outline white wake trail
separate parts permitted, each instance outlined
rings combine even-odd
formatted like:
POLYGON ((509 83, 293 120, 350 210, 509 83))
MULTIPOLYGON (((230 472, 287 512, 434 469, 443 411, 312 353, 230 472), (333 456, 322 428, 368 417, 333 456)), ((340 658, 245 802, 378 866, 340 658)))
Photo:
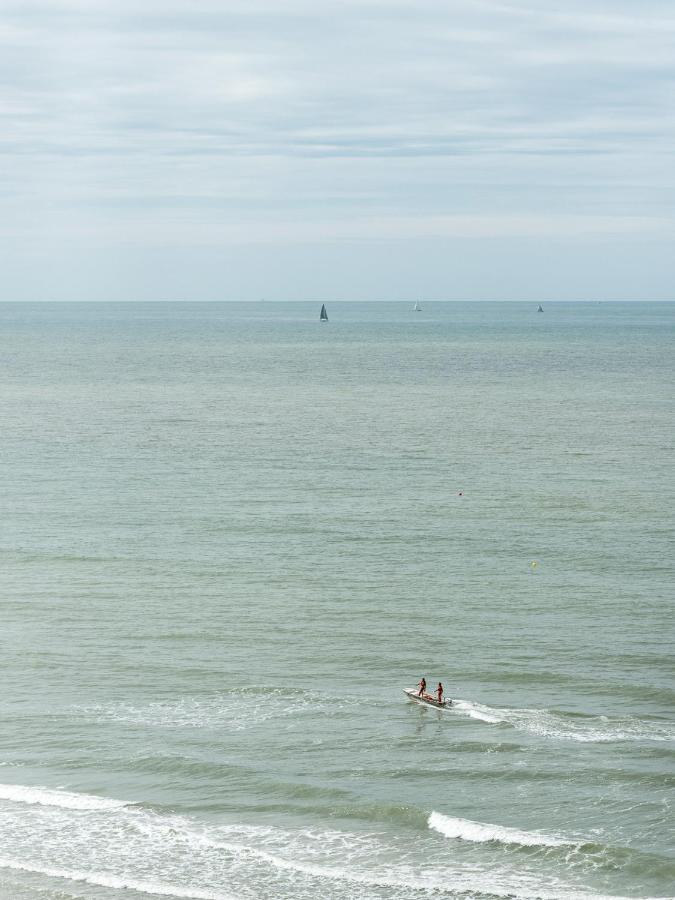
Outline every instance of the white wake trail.
POLYGON ((600 715, 573 716, 557 711, 532 708, 493 708, 473 701, 456 699, 450 708, 451 712, 491 724, 502 724, 543 737, 561 740, 570 740, 586 743, 596 743, 630 741, 675 741, 675 728, 672 724, 647 721, 634 717, 611 717, 600 715))

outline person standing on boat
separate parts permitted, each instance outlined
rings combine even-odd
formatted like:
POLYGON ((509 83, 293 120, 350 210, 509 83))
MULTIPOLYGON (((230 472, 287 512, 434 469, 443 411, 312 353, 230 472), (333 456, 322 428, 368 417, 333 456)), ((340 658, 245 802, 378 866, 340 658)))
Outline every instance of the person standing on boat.
POLYGON ((424 677, 422 677, 422 678, 418 685, 419 689, 418 696, 423 697, 426 689, 426 681, 424 677))
POLYGON ((441 704, 443 703, 443 686, 441 682, 439 680, 438 686, 436 690, 436 698, 438 703, 441 704))

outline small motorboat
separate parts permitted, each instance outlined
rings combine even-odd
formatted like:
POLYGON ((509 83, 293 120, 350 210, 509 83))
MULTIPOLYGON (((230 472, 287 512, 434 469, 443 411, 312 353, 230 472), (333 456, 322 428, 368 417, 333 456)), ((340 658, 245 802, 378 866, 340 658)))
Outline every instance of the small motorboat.
POLYGON ((414 688, 404 689, 404 692, 410 699, 425 705, 431 706, 437 708, 446 708, 452 705, 452 700, 449 699, 439 703, 434 696, 426 693, 420 696, 418 690, 414 688))

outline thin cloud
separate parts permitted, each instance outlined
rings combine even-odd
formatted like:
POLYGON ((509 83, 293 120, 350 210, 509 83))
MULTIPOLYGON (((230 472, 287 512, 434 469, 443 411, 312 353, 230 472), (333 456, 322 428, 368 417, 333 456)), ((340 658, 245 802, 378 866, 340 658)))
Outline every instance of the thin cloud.
MULTIPOLYGON (((625 0, 569 0, 564 9, 546 0, 512 3, 487 0, 327 0, 319 5, 313 0, 148 0, 140 5, 130 0, 24 0, 0 3, 0 147, 0 191, 5 199, 4 235, 11 253, 27 262, 23 273, 31 278, 29 234, 41 234, 45 253, 63 254, 66 238, 127 246, 131 234, 141 254, 145 245, 270 243, 429 240, 463 237, 477 242, 508 235, 531 239, 671 235, 675 204, 672 153, 675 136, 675 12, 648 0, 637 9, 625 0)), ((663 287, 674 279, 664 262, 663 287)))

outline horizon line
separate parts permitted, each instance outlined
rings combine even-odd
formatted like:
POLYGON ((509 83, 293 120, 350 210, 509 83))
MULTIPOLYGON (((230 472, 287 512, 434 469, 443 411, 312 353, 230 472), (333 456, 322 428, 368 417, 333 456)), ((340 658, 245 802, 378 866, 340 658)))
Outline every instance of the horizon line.
POLYGON ((675 303, 675 298, 630 298, 595 298, 581 299, 577 298, 549 299, 544 297, 535 299, 523 299, 513 298, 493 299, 465 298, 461 299, 429 298, 388 299, 378 298, 370 299, 326 298, 306 298, 212 299, 201 298, 189 299, 164 298, 142 299, 52 299, 0 299, 0 304, 50 304, 68 303, 97 304, 116 303, 123 304, 146 303, 265 303, 392 303, 408 304, 412 302, 429 303, 520 303, 526 304, 545 303, 551 304, 570 303, 675 303))

